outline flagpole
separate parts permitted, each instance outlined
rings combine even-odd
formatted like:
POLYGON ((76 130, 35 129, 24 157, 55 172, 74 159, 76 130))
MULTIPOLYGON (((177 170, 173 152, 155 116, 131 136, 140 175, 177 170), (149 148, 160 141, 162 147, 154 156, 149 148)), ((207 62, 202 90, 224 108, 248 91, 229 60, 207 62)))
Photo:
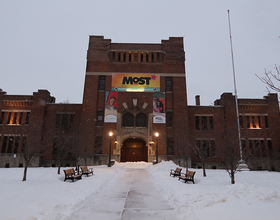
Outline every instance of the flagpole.
POLYGON ((248 169, 248 167, 244 160, 243 159, 242 147, 241 140, 240 124, 239 117, 238 100, 236 84, 235 70, 234 65, 233 47, 232 42, 231 28, 230 21, 230 13, 228 9, 228 19, 229 29, 230 41, 231 49, 232 65, 233 73, 234 85, 234 89, 235 101, 237 118, 238 134, 238 139, 240 154, 240 158, 238 170, 244 169, 248 169))

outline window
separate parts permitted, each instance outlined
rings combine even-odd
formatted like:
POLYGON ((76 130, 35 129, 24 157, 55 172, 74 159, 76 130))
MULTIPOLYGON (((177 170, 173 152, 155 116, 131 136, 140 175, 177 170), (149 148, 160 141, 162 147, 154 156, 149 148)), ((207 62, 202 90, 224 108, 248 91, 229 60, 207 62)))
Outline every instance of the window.
POLYGON ((272 156, 273 152, 271 140, 267 140, 267 142, 263 139, 249 139, 248 142, 248 149, 246 146, 246 141, 244 140, 242 140, 242 146, 243 154, 246 156, 261 157, 272 156), (267 143, 267 147, 266 149, 266 145, 267 143))
POLYGON ((124 52, 123 55, 123 62, 126 62, 126 52, 124 52))
POLYGON ((247 128, 250 128, 250 120, 249 116, 246 116, 247 126, 247 128))
POLYGON ((209 141, 207 140, 202 140, 202 149, 204 157, 209 157, 210 156, 209 147, 209 141))
POLYGON ((239 122, 240 128, 244 128, 243 121, 243 116, 241 115, 239 115, 239 122))
MULTIPOLYGON (((246 127, 249 129, 262 129, 264 125, 267 129, 268 127, 267 116, 253 115, 246 115, 246 127), (265 125, 262 124, 264 121, 265 125), (262 119, 264 120, 262 123, 262 119)), ((243 128, 243 125, 242 127, 240 123, 240 127, 243 128)), ((241 115, 240 118, 242 117, 241 115)))
POLYGON ((62 114, 62 127, 63 129, 67 129, 68 127, 68 114, 62 114))
POLYGON ((151 62, 154 62, 154 52, 151 52, 151 62))
POLYGON ((26 118, 24 123, 26 124, 30 124, 29 123, 30 112, 26 112, 26 113, 22 111, 15 111, 11 112, 6 112, 8 113, 8 117, 7 118, 4 122, 5 112, 1 112, 0 120, 0 124, 3 124, 5 122, 6 124, 13 125, 21 125, 23 121, 24 115, 26 118))
POLYGON ((122 53, 118 52, 118 62, 122 61, 121 60, 121 54, 122 53))
POLYGON ((195 116, 196 130, 200 130, 200 126, 199 119, 200 117, 199 116, 195 116))
POLYGON ((105 86, 106 76, 99 76, 99 90, 105 90, 105 86))
POLYGON ((14 137, 10 136, 9 139, 7 153, 12 153, 13 147, 13 143, 14 137))
POLYGON ((209 126, 210 130, 213 130, 214 128, 213 120, 213 116, 209 116, 209 126))
POLYGON ((134 62, 149 63, 162 62, 164 54, 162 53, 164 52, 145 51, 110 51, 109 55, 109 59, 114 62, 134 62))
POLYGON ((256 128, 255 117, 253 116, 251 116, 252 126, 254 128, 256 128))
POLYGON ((166 112, 166 126, 168 127, 172 127, 173 126, 172 121, 172 112, 166 112))
POLYGON ((60 118, 61 114, 57 114, 56 117, 56 123, 55 127, 58 128, 60 127, 60 118))
POLYGON ((265 116, 265 128, 269 128, 268 120, 268 116, 265 116))
POLYGON ((251 156, 254 155, 254 149, 253 140, 249 140, 249 153, 251 156))
POLYGON ((29 124, 30 112, 28 112, 27 111, 26 116, 25 124, 29 124))
POLYGON ((18 150, 19 143, 19 139, 18 135, 15 139, 15 141, 14 152, 12 153, 17 154, 18 150))
POLYGON ((25 149, 26 143, 26 137, 22 137, 22 144, 21 153, 23 153, 25 149))
POLYGON ((265 143, 264 140, 261 140, 260 145, 261 151, 261 155, 262 157, 266 157, 265 143))
POLYGON ((70 124, 73 125, 74 124, 75 114, 70 114, 70 124))
POLYGON ((19 123, 20 124, 22 124, 23 114, 23 112, 20 112, 19 123))
POLYGON ((8 137, 6 136, 4 136, 2 144, 2 148, 1 153, 6 153, 6 149, 7 141, 8 137))
POLYGON ((167 137, 167 155, 174 155, 174 142, 173 137, 167 137))
POLYGON ((207 116, 203 116, 201 117, 202 123, 202 130, 207 130, 207 116))
POLYGON ((5 116, 5 112, 1 112, 0 119, 0 124, 3 124, 5 116))
POLYGON ((7 124, 13 124, 9 121, 11 121, 12 112, 9 112, 8 115, 7 124))
POLYGON ((268 148, 269 156, 273 156, 273 154, 272 141, 270 140, 268 140, 267 145, 268 143, 268 148))
POLYGON ((211 155, 212 157, 216 156, 216 151, 215 140, 210 140, 211 151, 211 155))
POLYGON ((18 113, 16 112, 15 111, 13 119, 13 123, 11 124, 17 124, 17 117, 18 113))
POLYGON ((196 146, 198 150, 205 158, 210 157, 215 157, 216 155, 216 149, 215 140, 211 139, 199 139, 197 140, 196 141, 196 146))
POLYGON ((138 62, 138 52, 134 52, 134 62, 138 62))
POLYGON ((259 126, 259 128, 262 128, 261 121, 261 117, 259 116, 257 116, 257 121, 259 122, 257 122, 259 126))
POLYGON ((167 77, 165 78, 166 84, 166 91, 172 91, 173 90, 172 85, 172 78, 171 77, 167 77))
POLYGON ((143 113, 139 113, 136 117, 136 127, 147 127, 147 116, 143 113))
POLYGON ((76 113, 58 113, 56 114, 56 118, 55 127, 57 128, 61 128, 65 130, 70 129, 71 129, 74 124, 75 114, 76 113))
POLYGON ((94 150, 94 154, 102 154, 102 136, 97 136, 95 137, 94 150))
POLYGON ((130 113, 125 113, 123 116, 123 127, 133 127, 134 125, 134 116, 130 113))
POLYGON ((97 114, 97 126, 102 126, 103 125, 103 121, 104 113, 103 111, 98 111, 97 114))
POLYGON ((195 116, 195 122, 196 130, 201 130, 199 129, 206 130, 214 130, 214 121, 213 116, 195 116))

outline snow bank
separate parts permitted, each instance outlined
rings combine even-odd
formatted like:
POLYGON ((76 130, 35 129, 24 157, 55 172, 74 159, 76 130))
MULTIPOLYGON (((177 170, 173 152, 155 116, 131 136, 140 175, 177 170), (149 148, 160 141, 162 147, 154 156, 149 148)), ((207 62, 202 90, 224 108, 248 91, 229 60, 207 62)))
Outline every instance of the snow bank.
MULTIPOLYGON (((154 166, 149 168, 150 174, 161 191, 172 207, 177 210, 178 215, 176 219, 252 219, 279 219, 276 210, 280 203, 280 199, 279 195, 280 191, 279 183, 280 177, 279 173, 270 173, 266 171, 260 172, 247 172, 237 173, 236 178, 237 183, 233 185, 230 182, 230 178, 225 170, 206 170, 207 177, 203 177, 202 169, 189 169, 195 171, 195 184, 181 182, 177 179, 169 176, 170 169, 174 169, 178 166, 172 162, 164 161, 154 166), (247 182, 242 179, 251 180, 247 182)), ((184 167, 182 172, 185 172, 184 167)))

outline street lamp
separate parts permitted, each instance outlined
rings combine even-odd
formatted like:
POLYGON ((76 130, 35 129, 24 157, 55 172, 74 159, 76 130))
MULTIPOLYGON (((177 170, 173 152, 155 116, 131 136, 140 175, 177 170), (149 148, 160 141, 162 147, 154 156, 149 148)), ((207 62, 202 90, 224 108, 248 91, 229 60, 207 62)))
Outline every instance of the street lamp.
POLYGON ((158 139, 159 133, 157 132, 155 133, 156 139, 156 165, 158 162, 158 139))
POLYGON ((109 154, 109 160, 108 167, 111 167, 111 141, 113 134, 113 132, 109 132, 110 139, 110 143, 109 154))

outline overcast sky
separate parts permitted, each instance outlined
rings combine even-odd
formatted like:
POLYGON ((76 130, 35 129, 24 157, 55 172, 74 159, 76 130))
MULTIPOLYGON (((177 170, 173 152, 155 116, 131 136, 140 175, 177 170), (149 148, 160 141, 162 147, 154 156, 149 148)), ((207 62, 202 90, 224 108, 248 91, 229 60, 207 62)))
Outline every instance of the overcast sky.
POLYGON ((230 10, 231 25, 233 44, 237 89, 239 98, 261 98, 267 94, 265 86, 255 75, 263 75, 264 69, 272 70, 275 64, 280 64, 280 0, 176 0, 172 1, 160 0, 80 0, 51 0, 47 1, 33 0, 0 0, 0 87, 9 94, 31 95, 39 89, 46 89, 50 91, 51 95, 56 97, 56 102, 82 103, 84 82, 86 66, 86 57, 89 35, 101 35, 115 43, 161 43, 161 39, 167 39, 171 37, 184 37, 184 43, 186 59, 186 76, 187 82, 188 104, 192 106, 195 102, 195 95, 201 95, 201 105, 212 105, 225 91, 234 93, 227 10, 230 10))

